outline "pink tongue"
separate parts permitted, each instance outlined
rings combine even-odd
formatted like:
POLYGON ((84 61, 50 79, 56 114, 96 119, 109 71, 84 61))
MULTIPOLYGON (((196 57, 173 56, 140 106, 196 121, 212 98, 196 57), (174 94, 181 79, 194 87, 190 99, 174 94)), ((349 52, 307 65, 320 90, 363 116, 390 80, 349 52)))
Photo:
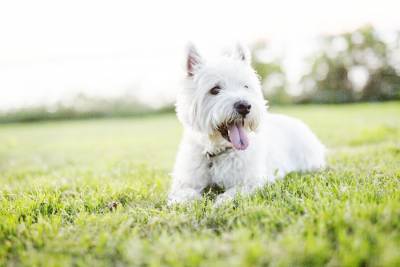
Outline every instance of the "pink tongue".
POLYGON ((229 137, 231 142, 236 149, 240 150, 244 150, 248 147, 249 141, 248 143, 248 138, 246 133, 242 126, 242 125, 237 124, 233 124, 233 125, 229 127, 228 132, 229 137))

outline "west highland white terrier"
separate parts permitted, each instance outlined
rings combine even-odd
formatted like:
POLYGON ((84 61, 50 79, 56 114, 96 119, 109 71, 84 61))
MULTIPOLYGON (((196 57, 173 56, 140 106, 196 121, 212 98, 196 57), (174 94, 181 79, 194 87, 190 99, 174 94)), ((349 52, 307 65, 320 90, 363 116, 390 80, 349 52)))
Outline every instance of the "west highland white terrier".
POLYGON ((239 44, 231 56, 223 55, 212 61, 204 60, 199 54, 193 45, 188 45, 186 59, 186 76, 184 89, 178 94, 176 106, 177 115, 184 128, 183 138, 180 145, 172 175, 173 179, 168 199, 169 204, 182 203, 202 198, 202 191, 209 186, 216 185, 224 189, 224 193, 217 196, 216 206, 227 200, 233 199, 237 194, 247 195, 252 193, 266 184, 284 176, 289 172, 318 170, 325 166, 325 148, 309 128, 299 120, 282 115, 267 113, 267 102, 263 97, 260 82, 256 73, 251 66, 250 52, 239 44))

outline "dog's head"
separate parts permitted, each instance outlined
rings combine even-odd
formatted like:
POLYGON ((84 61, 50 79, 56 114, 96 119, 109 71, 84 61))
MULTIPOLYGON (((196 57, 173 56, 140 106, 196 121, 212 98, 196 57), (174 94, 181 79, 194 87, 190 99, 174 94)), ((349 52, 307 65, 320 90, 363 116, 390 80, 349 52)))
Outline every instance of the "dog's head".
POLYGON ((248 134, 252 131, 256 131, 262 117, 266 111, 265 101, 263 97, 259 80, 254 70, 251 66, 250 52, 240 44, 230 56, 222 56, 213 61, 207 61, 201 57, 193 45, 189 45, 187 49, 186 62, 186 78, 184 87, 177 99, 177 111, 178 117, 185 127, 189 127, 193 130, 207 135, 216 142, 228 142, 232 144, 235 149, 242 150, 246 149, 249 143, 248 134))

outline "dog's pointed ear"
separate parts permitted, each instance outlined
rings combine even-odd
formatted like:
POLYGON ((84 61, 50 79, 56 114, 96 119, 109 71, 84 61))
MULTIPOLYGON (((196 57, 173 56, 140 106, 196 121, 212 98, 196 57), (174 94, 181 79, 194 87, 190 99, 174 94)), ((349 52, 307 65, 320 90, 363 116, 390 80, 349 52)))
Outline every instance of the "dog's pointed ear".
POLYGON ((191 77, 195 74, 195 73, 201 66, 203 64, 202 59, 194 45, 191 43, 189 43, 186 48, 186 71, 188 76, 191 77))
POLYGON ((248 48, 244 45, 240 43, 239 42, 236 46, 236 55, 238 59, 243 61, 249 64, 251 63, 251 54, 248 48))

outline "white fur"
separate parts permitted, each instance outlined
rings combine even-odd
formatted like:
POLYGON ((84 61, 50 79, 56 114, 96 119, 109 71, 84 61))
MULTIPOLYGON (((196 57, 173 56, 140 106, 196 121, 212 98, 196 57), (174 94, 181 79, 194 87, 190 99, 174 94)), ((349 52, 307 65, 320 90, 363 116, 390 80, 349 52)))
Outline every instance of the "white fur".
POLYGON ((178 96, 176 105, 177 109, 177 115, 184 127, 183 138, 179 148, 173 172, 173 180, 168 200, 169 204, 185 202, 201 198, 201 194, 205 187, 214 184, 224 188, 225 192, 217 197, 216 204, 220 204, 226 200, 232 199, 237 194, 249 194, 262 187, 268 182, 273 182, 276 178, 280 178, 293 171, 311 171, 325 167, 325 148, 307 126, 299 120, 282 115, 278 115, 267 112, 266 102, 263 98, 259 80, 251 66, 249 53, 243 46, 238 46, 233 56, 222 56, 214 61, 204 61, 193 46, 189 46, 187 54, 187 66, 188 76, 185 81, 185 86, 178 96), (244 120, 244 125, 249 137, 249 147, 245 150, 225 149, 232 144, 222 137, 217 127, 227 121, 242 118, 234 111, 233 104, 240 100, 244 100, 251 104, 251 110, 244 120), (219 95, 213 95, 209 92, 217 83, 221 88, 219 95), (206 156, 207 152, 218 154, 221 150, 223 153, 211 158, 206 156))

